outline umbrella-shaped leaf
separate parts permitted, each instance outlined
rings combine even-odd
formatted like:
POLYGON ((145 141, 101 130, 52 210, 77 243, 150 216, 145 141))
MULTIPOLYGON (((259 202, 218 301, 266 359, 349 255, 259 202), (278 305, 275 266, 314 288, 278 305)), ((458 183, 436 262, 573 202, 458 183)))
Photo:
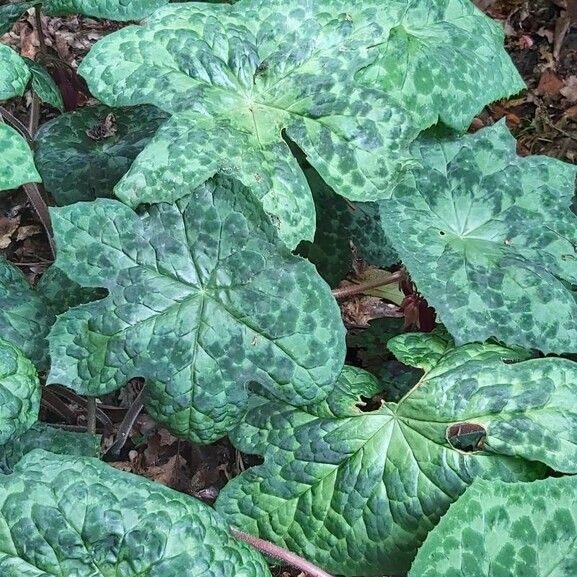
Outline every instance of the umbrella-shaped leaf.
POLYGON ((119 21, 125 21, 138 20, 146 17, 160 7, 166 4, 169 0, 54 0, 43 0, 43 11, 51 15, 81 14, 98 18, 102 18, 119 21))
POLYGON ((122 386, 128 379, 138 376, 147 378, 145 402, 150 413, 176 433, 205 443, 220 437, 237 422, 246 404, 246 382, 256 380, 284 399, 302 405, 324 398, 338 375, 344 359, 344 331, 335 299, 310 262, 292 255, 279 240, 274 229, 248 190, 229 179, 214 179, 175 204, 155 204, 140 216, 118 201, 103 199, 52 210, 58 250, 57 262, 80 285, 107 288, 111 294, 106 299, 71 310, 58 318, 49 337, 52 366, 48 381, 61 383, 87 395, 100 395, 122 386))
POLYGON ((62 313, 70 307, 99 298, 103 294, 98 291, 83 289, 73 282, 61 271, 53 266, 44 274, 36 289, 32 288, 23 274, 19 270, 4 259, 0 257, 0 301, 3 305, 0 309, 0 334, 6 339, 19 345, 27 356, 33 361, 39 369, 46 369, 48 361, 48 343, 46 339, 49 330, 57 315, 62 313))
POLYGON ((0 549, 0 571, 6 575, 91 577, 98 575, 133 577, 147 576, 164 577, 202 575, 208 577, 271 577, 265 561, 259 553, 233 538, 225 521, 209 507, 197 500, 139 477, 119 471, 96 459, 55 455, 42 450, 35 450, 22 459, 12 474, 2 478, 0 489, 0 522, 6 536, 0 549))
POLYGON ((13 437, 24 433, 37 421, 40 404, 40 385, 35 367, 23 353, 10 342, 0 339, 0 445, 5 443, 13 437))
POLYGON ((412 113, 415 120, 424 129, 440 120, 457 131, 465 131, 473 119, 488 103, 519 92, 525 85, 511 60, 503 48, 504 35, 502 26, 490 18, 484 17, 471 1, 436 0, 409 1, 386 2, 405 6, 405 11, 390 31, 388 39, 377 48, 378 58, 374 64, 359 73, 362 80, 382 87, 389 95, 412 113))
POLYGON ((3 44, 0 44, 0 101, 9 99, 23 94, 30 79, 31 74, 23 58, 11 48, 3 44))
POLYGON ((7 443, 0 446, 0 471, 5 474, 10 474, 23 456, 36 449, 42 449, 52 453, 67 455, 98 457, 100 452, 100 436, 82 432, 67 431, 44 423, 38 422, 24 433, 13 438, 7 443))
POLYGON ((58 87, 44 66, 39 63, 25 57, 24 59, 32 75, 32 80, 31 85, 33 90, 42 102, 46 103, 62 112, 64 107, 62 96, 58 87))
POLYGON ((126 110, 114 109, 99 105, 64 114, 42 125, 38 133, 35 159, 46 189, 52 194, 59 206, 100 197, 112 196, 113 187, 128 170, 135 158, 142 150, 168 115, 152 106, 144 106, 126 110))
POLYGON ((411 569, 409 577, 450 577, 465 575, 469 577, 518 576, 529 577, 568 576, 577 574, 577 552, 575 545, 577 538, 577 476, 550 478, 530 483, 505 483, 497 481, 477 480, 457 501, 427 538, 420 550, 411 569))
POLYGON ((163 127, 117 187, 116 194, 133 207, 142 202, 173 201, 219 171, 235 176, 256 192, 267 212, 277 218, 282 237, 291 249, 301 240, 312 240, 315 225, 313 203, 307 182, 282 133, 297 143, 320 174, 340 195, 363 200, 384 197, 409 164, 408 145, 417 134, 405 112, 391 102, 380 89, 363 85, 354 79, 354 73, 374 60, 366 48, 384 40, 399 9, 375 11, 373 6, 346 6, 339 0, 325 4, 316 2, 288 3, 249 0, 232 5, 196 3, 161 9, 142 27, 128 27, 102 40, 91 51, 80 68, 94 94, 109 105, 155 104, 175 116, 163 127))
POLYGON ((503 122, 462 139, 449 138, 441 141, 424 143, 421 148, 422 168, 415 171, 413 182, 399 187, 391 200, 381 204, 381 219, 386 232, 420 290, 458 343, 494 337, 504 342, 549 352, 577 351, 577 303, 569 284, 577 282, 577 218, 571 209, 577 167, 541 156, 521 158, 516 155, 515 142, 503 122))
MULTIPOLYGON (((521 352, 491 345, 473 344, 447 350, 409 393, 397 403, 385 403, 377 411, 363 405, 381 389, 373 378, 359 369, 345 367, 337 386, 324 404, 301 409, 261 396, 231 436, 241 451, 263 455, 265 463, 250 469, 228 484, 221 493, 216 507, 229 516, 231 523, 301 553, 333 573, 366 576, 405 573, 422 540, 452 503, 478 477, 512 481, 542 474, 546 465, 562 471, 577 472, 577 364, 563 359, 534 359, 508 364, 503 359, 519 358, 521 352)), ((401 335, 406 356, 418 357, 427 344, 412 343, 416 352, 410 353, 411 342, 401 335)))
POLYGON ((40 182, 41 178, 35 167, 32 152, 25 139, 12 128, 0 122, 0 149, 2 153, 0 157, 0 191, 4 191, 16 188, 24 184, 32 182, 40 182))

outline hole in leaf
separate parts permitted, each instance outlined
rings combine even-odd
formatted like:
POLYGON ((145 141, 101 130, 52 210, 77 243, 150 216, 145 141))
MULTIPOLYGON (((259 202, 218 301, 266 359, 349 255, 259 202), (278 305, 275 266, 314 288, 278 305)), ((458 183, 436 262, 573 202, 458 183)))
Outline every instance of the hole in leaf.
POLYGON ((486 438, 486 431, 483 426, 475 423, 457 423, 448 427, 446 435, 447 440, 454 448, 464 452, 472 452, 484 450, 484 446, 486 438))
POLYGON ((440 236, 444 236, 446 233, 443 231, 439 231, 440 236))
POLYGON ((376 411, 380 409, 385 399, 383 391, 372 397, 365 397, 361 395, 360 400, 355 406, 362 412, 366 413, 376 411))

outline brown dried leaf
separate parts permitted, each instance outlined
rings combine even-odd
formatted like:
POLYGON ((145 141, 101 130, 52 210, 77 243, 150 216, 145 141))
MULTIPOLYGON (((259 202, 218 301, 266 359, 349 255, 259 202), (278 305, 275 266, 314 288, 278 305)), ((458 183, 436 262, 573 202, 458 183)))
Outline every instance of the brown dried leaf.
POLYGON ((570 76, 566 78, 565 85, 560 91, 560 92, 568 101, 572 103, 577 102, 577 76, 570 76))
POLYGON ((562 79, 557 76, 552 70, 546 69, 542 74, 540 78, 539 83, 536 89, 536 93, 541 95, 545 95, 552 96, 557 95, 565 85, 562 79))

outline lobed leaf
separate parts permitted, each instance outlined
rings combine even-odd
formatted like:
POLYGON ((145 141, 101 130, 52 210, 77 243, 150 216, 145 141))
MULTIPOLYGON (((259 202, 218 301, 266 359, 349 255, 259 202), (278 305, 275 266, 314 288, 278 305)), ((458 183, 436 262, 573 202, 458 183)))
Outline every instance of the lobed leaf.
MULTIPOLYGON (((560 471, 575 472, 577 460, 577 388, 577 364, 563 359, 534 359, 508 364, 503 361, 522 358, 522 352, 492 345, 475 344, 446 349, 413 389, 397 403, 385 403, 375 411, 365 403, 383 389, 375 378, 359 369, 346 366, 335 388, 324 403, 300 409, 259 392, 243 422, 232 433, 233 442, 241 451, 263 455, 264 462, 229 482, 218 498, 217 508, 236 525, 249 532, 271 540, 305 556, 331 572, 348 575, 378 575, 406 573, 421 542, 450 506, 477 477, 510 481, 536 478, 544 474, 545 464, 560 471)), ((423 349, 432 346, 433 336, 403 335, 392 340, 401 339, 406 359, 418 359, 423 349)))
POLYGON ((390 30, 387 40, 376 47, 378 56, 373 64, 357 73, 362 81, 379 86, 392 98, 411 113, 414 120, 421 128, 426 128, 440 121, 460 132, 465 132, 472 120, 489 103, 518 93, 526 86, 503 46, 504 34, 501 24, 485 16, 470 1, 438 0, 424 0, 413 2, 399 0, 387 4, 401 6, 403 11, 390 30))
POLYGON ((41 178, 36 169, 34 164, 32 152, 28 144, 20 134, 10 127, 0 121, 0 148, 3 152, 0 158, 0 191, 10 190, 31 182, 41 182, 41 178))
POLYGON ((19 344, 26 356, 32 360, 39 369, 46 369, 48 362, 48 345, 46 338, 49 330, 57 315, 62 313, 70 307, 93 300, 102 296, 99 292, 80 288, 77 284, 72 282, 62 271, 53 266, 44 274, 36 289, 32 288, 22 273, 5 259, 0 258, 0 301, 3 305, 0 309, 0 335, 10 341, 19 344))
POLYGON ((171 577, 177 575, 205 575, 209 577, 270 577, 265 560, 260 554, 232 537, 224 520, 208 507, 199 501, 136 476, 118 471, 96 459, 56 455, 36 449, 24 457, 12 474, 3 478, 0 488, 0 522, 6 534, 0 545, 0 573, 30 577, 57 575, 73 575, 77 577, 91 577, 96 574, 106 575, 171 577))
POLYGON ((344 332, 337 305, 327 285, 317 275, 312 264, 290 254, 248 190, 232 180, 215 179, 174 204, 161 204, 150 207, 139 216, 121 202, 103 199, 52 210, 58 252, 57 263, 75 280, 85 287, 105 287, 110 293, 106 299, 74 309, 60 316, 49 335, 52 362, 48 383, 63 383, 83 394, 98 396, 121 387, 130 378, 138 376, 147 378, 145 403, 150 414, 177 434, 207 443, 224 435, 239 419, 247 403, 246 382, 258 381, 279 397, 301 405, 324 399, 341 369, 345 353, 344 332))
POLYGON ((15 466, 23 456, 36 449, 42 449, 51 453, 74 456, 98 457, 100 452, 100 436, 87 433, 69 431, 39 422, 22 434, 12 439, 7 443, 0 446, 0 472, 7 474, 12 473, 15 466))
POLYGON ((4 339, 0 339, 0 445, 9 441, 12 437, 22 434, 37 421, 40 404, 40 385, 36 371, 33 365, 17 347, 4 339))
POLYGON ((31 82, 32 89, 37 95, 42 102, 46 103, 62 112, 64 107, 62 96, 58 87, 44 66, 39 63, 25 57, 24 59, 31 73, 32 83, 31 82))
POLYGON ((43 0, 43 11, 47 14, 54 16, 58 16, 72 14, 81 14, 98 18, 120 21, 124 21, 139 20, 146 17, 160 7, 166 4, 169 0, 124 0, 120 1, 116 0, 43 0))
POLYGON ((420 149, 422 168, 414 171, 414 180, 397 188, 391 200, 381 204, 381 218, 386 233, 421 291, 458 343, 495 338, 506 343, 549 352, 572 352, 577 350, 577 303, 569 285, 577 282, 576 228, 577 218, 570 210, 577 168, 553 159, 537 156, 522 158, 516 156, 514 140, 503 122, 462 139, 448 138, 441 141, 423 141, 420 149))
POLYGON ((135 158, 148 143, 158 128, 168 116, 154 107, 144 106, 126 110, 97 105, 64 114, 42 125, 37 136, 35 160, 46 188, 53 196, 57 204, 64 205, 112 195, 114 186, 127 171, 135 158))
POLYGON ((11 48, 4 44, 0 44, 0 60, 1 64, 0 71, 0 101, 10 99, 23 94, 30 79, 31 74, 25 62, 21 56, 11 48))
POLYGON ((410 577, 451 577, 465 574, 469 577, 489 577, 495 575, 522 575, 526 577, 533 577, 573 575, 577 569, 577 558, 575 547, 577 536, 577 477, 550 478, 530 483, 505 483, 496 481, 476 480, 449 510, 429 536, 419 551, 409 574, 410 577))

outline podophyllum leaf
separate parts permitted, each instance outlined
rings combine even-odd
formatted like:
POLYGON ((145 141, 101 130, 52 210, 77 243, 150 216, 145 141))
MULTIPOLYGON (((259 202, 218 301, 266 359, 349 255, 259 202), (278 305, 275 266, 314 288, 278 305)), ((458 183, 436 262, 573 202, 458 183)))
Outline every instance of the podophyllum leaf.
POLYGON ((1 522, 7 536, 0 547, 0 569, 4 573, 23 577, 58 576, 92 577, 96 574, 105 575, 172 577, 176 575, 205 575, 209 577, 270 577, 266 562, 260 554, 232 537, 225 521, 209 507, 197 500, 139 477, 119 471, 95 459, 55 455, 42 450, 35 450, 24 457, 11 475, 4 477, 0 486, 1 522))
POLYGON ((23 434, 16 437, 0 447, 0 472, 7 474, 11 473, 22 457, 35 449, 42 449, 52 453, 77 456, 98 457, 100 450, 100 436, 87 433, 68 431, 39 422, 23 434))
POLYGON ((0 157, 0 191, 10 190, 30 182, 41 182, 41 178, 36 169, 34 164, 32 152, 25 139, 12 128, 1 122, 0 123, 0 149, 2 153, 0 157))
POLYGON ((459 131, 466 130, 474 117, 490 102, 512 95, 524 89, 525 85, 503 46, 504 34, 500 24, 482 15, 472 2, 461 0, 425 0, 414 2, 401 1, 385 3, 403 8, 403 13, 390 30, 387 41, 377 46, 378 58, 374 64, 359 72, 362 81, 381 86, 392 98, 412 113, 420 127, 425 128, 440 120, 459 131))
POLYGON ((577 304, 568 284, 577 282, 576 232, 577 218, 570 210, 577 167, 538 155, 520 159, 515 152, 515 142, 503 122, 466 138, 424 143, 421 149, 423 168, 415 171, 415 181, 397 188, 391 201, 381 205, 381 218, 387 234, 419 288, 458 343, 495 338, 507 343, 549 352, 577 351, 577 304))
POLYGON ((140 217, 121 202, 103 199, 52 210, 58 250, 57 264, 82 286, 105 287, 111 292, 109 298, 72 310, 59 317, 49 337, 53 362, 48 383, 59 382, 87 395, 100 395, 122 386, 129 378, 139 376, 147 378, 145 402, 150 413, 177 434, 205 443, 220 437, 237 422, 246 404, 246 382, 256 380, 280 397, 302 405, 324 398, 338 375, 345 355, 344 330, 335 300, 310 263, 291 254, 278 239, 276 233, 247 189, 228 179, 214 179, 175 204, 154 205, 140 217))
MULTIPOLYGON (((265 456, 264 464, 251 468, 227 484, 217 500, 217 509, 228 516, 232 524, 288 547, 334 573, 348 575, 378 575, 405 573, 421 542, 454 500, 478 477, 508 480, 529 480, 545 473, 543 465, 501 455, 478 451, 469 453, 454 449, 445 436, 450 425, 465 420, 476 409, 475 422, 482 418, 488 430, 496 423, 515 420, 518 416, 516 409, 523 407, 527 415, 536 415, 547 402, 543 401, 540 360, 508 366, 496 361, 471 361, 430 380, 426 374, 420 384, 398 403, 385 403, 378 411, 362 412, 358 403, 380 391, 375 378, 359 369, 347 366, 326 402, 302 409, 262 397, 256 401, 231 437, 240 450, 265 456), (492 378, 494 371, 503 368, 511 370, 512 382, 492 378)), ((550 380, 549 395, 567 398, 567 393, 561 393, 562 381, 577 377, 577 368, 569 367, 563 360, 550 380)), ((523 439, 524 448, 532 447, 534 456, 542 449, 541 438, 523 439)), ((568 427, 563 438, 577 437, 574 423, 566 421, 568 427)), ((548 427, 560 429, 560 424, 548 423, 538 431, 545 433, 548 427)), ((575 410, 567 408, 565 414, 575 410)))
POLYGON ((94 95, 111 106, 151 103, 174 115, 135 162, 114 192, 131 207, 143 202, 174 201, 219 171, 238 178, 261 199, 265 211, 277 219, 283 240, 293 249, 300 240, 313 240, 314 212, 309 187, 283 137, 283 131, 300 147, 322 178, 340 194, 359 201, 386 197, 412 161, 407 148, 417 134, 404 110, 390 103, 387 94, 377 88, 364 86, 355 80, 354 74, 376 58, 367 48, 384 41, 401 10, 372 2, 354 5, 337 0, 327 3, 248 0, 234 5, 193 3, 166 7, 152 16, 144 27, 131 26, 110 35, 96 44, 79 68, 94 95))
POLYGON ((48 329, 54 318, 47 308, 44 300, 29 284, 22 272, 2 258, 0 258, 0 301, 2 305, 0 309, 0 334, 4 338, 19 345, 24 353, 28 357, 40 368, 45 368, 47 363, 47 343, 45 339, 48 329))
POLYGON ((0 316, 0 335, 10 341, 19 345, 27 356, 34 362, 39 369, 46 369, 48 361, 48 344, 46 337, 56 315, 62 313, 70 307, 99 298, 104 295, 92 289, 88 290, 80 287, 54 266, 50 267, 39 283, 37 289, 33 289, 20 271, 4 259, 0 258, 0 316))
POLYGON ((47 190, 52 194, 59 206, 100 197, 112 196, 114 186, 127 171, 135 158, 142 150, 168 115, 152 106, 137 107, 133 109, 113 109, 100 105, 92 107, 85 107, 73 112, 64 114, 42 125, 38 133, 35 160, 47 190))
POLYGON ((30 79, 31 74, 22 57, 11 48, 4 44, 0 44, 0 101, 9 99, 23 94, 30 79))
POLYGON ((8 441, 14 436, 22 434, 37 421, 40 404, 40 385, 36 371, 30 360, 12 343, 0 338, 0 445, 8 441))
POLYGON ((81 14, 94 17, 120 21, 124 21, 139 20, 146 17, 160 7, 166 4, 169 0, 124 0, 120 1, 116 0, 43 0, 43 11, 48 14, 55 16, 71 14, 81 14))
POLYGON ((351 221, 350 228, 350 236, 357 250, 359 256, 369 263, 377 266, 386 268, 396 263, 400 260, 398 255, 386 237, 380 219, 379 204, 372 202, 358 202, 354 204, 354 209, 349 208, 351 221))
POLYGON ((35 5, 40 3, 40 1, 32 1, 28 2, 24 2, 10 3, 0 6, 0 36, 10 31, 10 30, 14 24, 27 10, 35 5))
MULTIPOLYGON (((64 105, 60 91, 58 87, 44 66, 39 63, 25 57, 24 59, 32 75, 32 89, 37 95, 42 102, 46 103, 62 112, 64 109, 64 105)), ((60 170, 62 170, 62 158, 60 158, 60 170)))
POLYGON ((577 535, 577 477, 571 476, 560 478, 550 478, 530 483, 506 483, 494 481, 478 480, 450 508, 437 527, 432 531, 419 551, 410 572, 410 577, 449 577, 464 575, 471 577, 513 576, 536 577, 558 577, 574 575, 577 570, 577 556, 575 546, 577 535))
POLYGON ((346 201, 340 197, 321 179, 316 171, 309 170, 305 173, 313 195, 316 213, 316 228, 314 242, 304 241, 299 245, 297 252, 315 264, 318 272, 327 282, 331 287, 335 287, 344 279, 351 268, 352 262, 352 256, 349 239, 350 218, 346 201))

